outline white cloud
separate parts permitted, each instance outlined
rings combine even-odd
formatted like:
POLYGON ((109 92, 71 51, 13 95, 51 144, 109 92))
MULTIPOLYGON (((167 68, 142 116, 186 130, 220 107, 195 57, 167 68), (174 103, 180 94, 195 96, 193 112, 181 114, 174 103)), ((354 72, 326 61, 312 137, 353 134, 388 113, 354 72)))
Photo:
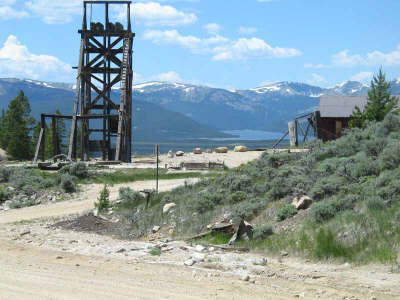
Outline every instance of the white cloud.
POLYGON ((6 5, 6 6, 14 4, 16 1, 17 0, 0 0, 0 6, 6 5))
POLYGON ((238 28, 240 29, 238 30, 240 34, 250 35, 256 33, 258 31, 257 28, 251 27, 246 27, 242 26, 238 28))
POLYGON ((361 72, 359 73, 354 75, 349 79, 353 81, 358 81, 363 82, 370 81, 372 79, 373 75, 373 73, 371 72, 361 72))
POLYGON ((29 16, 29 14, 25 11, 18 11, 13 8, 9 6, 0 6, 0 20, 4 20, 17 19, 25 18, 29 16))
POLYGON ((210 34, 215 35, 219 33, 219 32, 222 28, 219 24, 213 23, 209 23, 204 26, 204 29, 210 34))
POLYGON ((318 74, 314 73, 312 75, 311 73, 312 79, 308 80, 307 82, 310 84, 317 84, 315 85, 320 84, 327 83, 327 80, 322 76, 318 74))
POLYGON ((56 24, 67 23, 72 21, 74 15, 82 15, 82 0, 71 0, 67 1, 55 0, 31 0, 26 3, 26 7, 34 14, 42 19, 45 23, 50 24, 56 24))
POLYGON ((37 55, 30 52, 26 46, 20 43, 16 36, 10 35, 5 42, 2 48, 0 48, 0 76, 15 77, 25 77, 35 79, 45 79, 52 78, 52 80, 65 80, 70 81, 72 78, 72 73, 71 66, 63 62, 54 56, 44 55, 37 55))
POLYGON ((362 65, 367 66, 391 66, 400 65, 400 45, 398 45, 395 50, 391 51, 392 52, 385 53, 376 50, 366 54, 355 54, 351 55, 348 50, 344 50, 332 56, 332 62, 334 65, 347 66, 358 66, 362 65))
POLYGON ((154 80, 160 81, 175 82, 183 82, 183 80, 179 74, 177 72, 173 71, 170 71, 168 72, 152 76, 151 79, 154 80))
MULTIPOLYGON (((175 26, 191 24, 196 22, 197 18, 196 14, 192 13, 186 13, 182 11, 178 10, 174 7, 169 5, 162 5, 156 2, 141 2, 133 4, 132 13, 133 20, 139 20, 137 21, 142 22, 147 26, 155 26, 159 25, 164 26, 175 26)), ((114 6, 114 8, 118 13, 118 18, 124 20, 126 19, 126 9, 122 6, 114 6)))
POLYGON ((303 65, 305 66, 303 67, 310 69, 321 69, 326 68, 329 66, 322 64, 317 64, 307 63, 303 65))
POLYGON ((213 60, 223 61, 224 60, 244 60, 256 58, 287 58, 301 55, 302 54, 298 49, 288 48, 272 47, 263 40, 258 38, 241 38, 237 40, 229 40, 229 39, 219 35, 207 38, 201 38, 190 35, 186 36, 182 35, 176 30, 168 30, 164 31, 158 30, 151 30, 144 33, 144 38, 159 44, 166 44, 177 45, 187 49, 196 54, 211 54, 213 60))

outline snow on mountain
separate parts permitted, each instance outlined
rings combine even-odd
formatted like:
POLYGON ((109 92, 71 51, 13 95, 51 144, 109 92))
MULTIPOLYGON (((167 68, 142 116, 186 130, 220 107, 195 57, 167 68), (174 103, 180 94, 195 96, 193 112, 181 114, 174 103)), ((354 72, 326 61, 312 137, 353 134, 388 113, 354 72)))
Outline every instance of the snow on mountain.
POLYGON ((319 97, 322 93, 323 89, 319 87, 313 86, 307 84, 294 82, 277 82, 266 85, 248 90, 260 94, 267 94, 267 93, 271 94, 292 95, 297 95, 313 97, 319 97))
POLYGON ((338 94, 351 95, 355 95, 366 94, 371 86, 355 81, 345 81, 347 82, 340 83, 330 88, 326 89, 326 94, 338 94))

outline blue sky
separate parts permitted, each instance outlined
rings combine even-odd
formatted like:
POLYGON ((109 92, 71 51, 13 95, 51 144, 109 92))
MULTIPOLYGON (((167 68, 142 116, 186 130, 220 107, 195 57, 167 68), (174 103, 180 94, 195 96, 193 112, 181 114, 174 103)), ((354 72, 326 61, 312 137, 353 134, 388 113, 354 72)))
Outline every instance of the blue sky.
MULTIPOLYGON (((397 32, 400 27, 400 1, 393 0, 199 0, 137 0, 133 8, 134 30, 137 34, 134 44, 134 69, 137 82, 157 80, 188 82, 226 88, 249 88, 276 81, 298 81, 323 86, 329 86, 352 79, 368 82, 373 74, 382 66, 390 79, 400 77, 400 38, 397 32)), ((82 0, 0 0, 0 77, 32 78, 40 80, 73 82, 75 74, 70 69, 78 60, 79 37, 77 31, 81 25, 82 0)))

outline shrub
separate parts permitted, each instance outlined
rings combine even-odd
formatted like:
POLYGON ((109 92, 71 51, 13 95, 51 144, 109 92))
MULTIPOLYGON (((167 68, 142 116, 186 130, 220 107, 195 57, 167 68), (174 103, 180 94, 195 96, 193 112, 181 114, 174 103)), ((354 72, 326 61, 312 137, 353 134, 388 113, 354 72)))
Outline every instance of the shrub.
POLYGON ((161 249, 157 248, 151 248, 149 252, 150 255, 156 256, 160 256, 162 253, 161 249))
POLYGON ((107 209, 111 206, 109 198, 109 195, 110 193, 107 187, 107 185, 104 185, 103 189, 102 189, 98 198, 98 201, 94 204, 96 209, 100 212, 101 212, 107 209))
POLYGON ((253 229, 253 239, 263 239, 273 234, 273 230, 272 226, 268 225, 260 225, 262 226, 258 226, 253 229))
POLYGON ((297 210, 293 205, 289 204, 286 204, 282 206, 282 207, 278 209, 277 214, 277 219, 280 221, 282 221, 297 214, 297 210))
POLYGON ((380 210, 384 209, 385 207, 385 203, 384 205, 383 199, 382 199, 378 197, 371 197, 366 200, 366 204, 367 208, 373 211, 380 210))
POLYGON ((349 251, 338 241, 336 239, 335 235, 329 230, 321 229, 317 234, 316 239, 316 243, 314 251, 314 254, 318 259, 334 257, 332 258, 342 257, 346 257, 349 251))
POLYGON ((397 140, 393 140, 388 143, 388 144, 383 151, 379 157, 379 163, 381 170, 394 169, 400 166, 400 142, 397 140))
POLYGON ((0 168, 0 183, 4 182, 8 182, 12 171, 11 168, 1 167, 0 168))
POLYGON ((333 198, 316 203, 312 206, 311 211, 311 215, 315 222, 320 223, 328 220, 332 218, 340 212, 353 207, 354 203, 357 199, 353 194, 352 196, 346 197, 340 199, 336 198, 333 198))
POLYGON ((243 202, 238 204, 232 211, 232 217, 236 219, 238 218, 249 219, 253 217, 256 214, 266 208, 267 201, 263 199, 252 199, 251 201, 243 202))
POLYGON ((192 199, 189 205, 190 208, 195 211, 199 213, 204 213, 213 209, 214 209, 215 205, 215 204, 211 199, 204 197, 200 197, 198 198, 192 199))
POLYGON ((12 200, 9 205, 10 208, 15 209, 26 207, 34 206, 36 204, 35 200, 28 197, 23 197, 21 198, 12 200))
POLYGON ((68 174, 72 176, 74 176, 78 178, 84 178, 88 177, 88 169, 85 163, 81 162, 77 162, 79 163, 75 163, 62 167, 59 171, 59 173, 64 174, 68 174))
POLYGON ((52 178, 45 178, 41 172, 37 170, 28 169, 20 168, 15 168, 11 173, 9 177, 9 183, 18 191, 24 192, 26 194, 30 195, 35 193, 39 190, 47 189, 52 187, 56 185, 56 181, 52 178))
POLYGON ((10 195, 10 194, 6 189, 5 187, 1 186, 0 187, 0 203, 1 203, 9 199, 10 195))
POLYGON ((345 184, 345 180, 341 177, 337 176, 330 176, 328 177, 324 177, 317 181, 312 188, 310 192, 310 197, 316 200, 320 200, 326 198, 324 197, 330 196, 338 192, 343 185, 345 184))
POLYGON ((66 174, 64 174, 60 176, 60 187, 64 192, 68 193, 72 193, 76 191, 76 186, 74 178, 70 175, 66 174))
POLYGON ((234 193, 230 195, 229 195, 228 199, 228 203, 238 203, 243 201, 246 200, 247 196, 246 192, 238 191, 234 193))
POLYGON ((131 210, 135 208, 141 203, 143 203, 144 197, 140 193, 135 191, 128 187, 121 187, 119 190, 119 202, 115 205, 116 209, 123 210, 121 209, 131 210))

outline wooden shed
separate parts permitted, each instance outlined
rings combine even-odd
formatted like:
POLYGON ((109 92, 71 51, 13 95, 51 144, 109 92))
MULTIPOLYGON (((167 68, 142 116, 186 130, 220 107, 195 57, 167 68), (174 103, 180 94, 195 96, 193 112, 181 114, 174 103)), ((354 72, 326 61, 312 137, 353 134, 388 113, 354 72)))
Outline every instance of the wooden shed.
POLYGON ((333 140, 342 136, 343 130, 349 127, 350 118, 356 107, 363 109, 368 102, 367 95, 357 95, 353 96, 341 95, 325 95, 320 97, 319 109, 315 113, 316 129, 317 137, 324 141, 333 140))

